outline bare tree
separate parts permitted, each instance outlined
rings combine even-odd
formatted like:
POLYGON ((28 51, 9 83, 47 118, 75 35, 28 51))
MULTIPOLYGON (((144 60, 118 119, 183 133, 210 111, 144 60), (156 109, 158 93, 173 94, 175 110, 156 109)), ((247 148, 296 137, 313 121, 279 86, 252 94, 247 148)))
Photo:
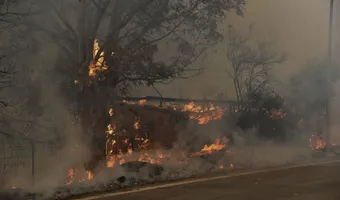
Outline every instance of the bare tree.
POLYGON ((270 82, 270 71, 278 64, 283 63, 286 59, 286 55, 282 53, 279 53, 273 49, 273 45, 268 42, 260 42, 254 45, 251 44, 249 40, 250 34, 251 36, 252 27, 250 27, 249 32, 245 37, 237 33, 231 25, 229 29, 228 35, 226 39, 226 53, 230 66, 227 70, 228 75, 232 78, 236 95, 237 100, 239 107, 244 106, 245 101, 251 98, 252 94, 257 93, 263 89, 267 87, 270 82))
MULTIPOLYGON (((32 0, 4 0, 0 6, 0 41, 1 39, 0 48, 0 93, 1 91, 0 101, 1 105, 8 107, 5 109, 1 109, 0 119, 1 117, 1 131, 11 135, 13 135, 15 131, 13 131, 9 128, 14 121, 27 123, 27 119, 23 119, 23 107, 20 106, 25 100, 21 98, 19 103, 13 101, 13 94, 22 92, 18 90, 19 86, 18 82, 23 81, 23 77, 29 80, 29 74, 17 72, 23 70, 23 66, 27 65, 27 57, 35 53, 32 49, 32 44, 34 44, 34 38, 30 37, 31 36, 27 30, 27 23, 31 16, 30 8, 32 0), (16 116, 16 113, 12 111, 14 107, 20 107, 21 111, 20 115, 16 116), (15 76, 22 80, 14 80, 15 76), (19 120, 15 117, 21 118, 19 120), (26 76, 20 76, 24 74, 26 76)), ((27 83, 21 84, 26 86, 27 83)), ((17 123, 15 128, 18 128, 17 123)))
MULTIPOLYGON (((0 92, 5 89, 11 86, 14 74, 13 68, 13 64, 6 61, 5 57, 4 55, 0 55, 0 92)), ((1 106, 7 107, 8 105, 8 103, 4 97, 0 97, 0 102, 1 106)))
MULTIPOLYGON (((13 62, 9 59, 8 58, 7 52, 3 52, 1 47, 0 52, 0 91, 2 91, 6 88, 10 87, 13 77, 14 73, 13 70, 13 62)), ((1 1, 0 4, 0 35, 5 29, 7 30, 14 24, 16 19, 19 17, 19 13, 12 13, 9 7, 10 7, 10 2, 8 1, 1 1)), ((4 97, 0 97, 0 102, 1 106, 7 107, 8 103, 4 97)), ((2 38, 1 40, 3 41, 6 39, 2 38)), ((1 34, 0 37, 1 39, 1 34)))
POLYGON ((3 186, 8 186, 7 183, 8 178, 14 175, 13 173, 15 166, 13 166, 13 159, 9 157, 14 154, 13 149, 8 148, 12 143, 16 142, 16 138, 14 138, 12 132, 7 132, 7 128, 10 122, 2 113, 9 107, 8 98, 4 92, 7 89, 11 88, 13 81, 15 73, 15 67, 16 63, 14 57, 13 51, 10 51, 15 48, 13 48, 6 45, 9 44, 9 40, 12 40, 11 33, 14 33, 14 29, 18 28, 20 20, 24 17, 24 13, 13 11, 12 5, 18 1, 0 0, 0 67, 0 122, 1 126, 0 131, 0 140, 1 144, 0 153, 0 188, 3 186))

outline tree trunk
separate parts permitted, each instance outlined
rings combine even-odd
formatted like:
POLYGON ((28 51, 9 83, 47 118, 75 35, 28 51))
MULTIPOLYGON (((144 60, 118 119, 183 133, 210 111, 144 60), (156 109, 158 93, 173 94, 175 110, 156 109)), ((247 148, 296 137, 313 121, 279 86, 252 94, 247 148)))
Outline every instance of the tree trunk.
POLYGON ((109 109, 109 100, 110 95, 106 91, 108 90, 101 90, 97 88, 95 90, 89 86, 78 93, 78 108, 81 114, 84 137, 88 139, 88 144, 92 154, 88 162, 84 163, 87 170, 92 170, 96 168, 99 164, 105 160, 106 156, 105 150, 106 144, 106 134, 107 126, 110 122, 110 118, 108 113, 109 109))

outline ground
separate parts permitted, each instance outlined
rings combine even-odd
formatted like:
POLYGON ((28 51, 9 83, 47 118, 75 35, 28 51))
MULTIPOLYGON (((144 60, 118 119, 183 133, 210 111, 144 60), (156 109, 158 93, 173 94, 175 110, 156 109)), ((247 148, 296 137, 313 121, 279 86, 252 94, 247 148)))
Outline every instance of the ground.
POLYGON ((96 197, 85 198, 84 200, 129 200, 133 199, 146 200, 223 200, 227 199, 234 200, 321 200, 340 200, 340 160, 339 162, 294 168, 239 175, 224 178, 174 186, 166 188, 135 192, 124 192, 119 194, 96 197))

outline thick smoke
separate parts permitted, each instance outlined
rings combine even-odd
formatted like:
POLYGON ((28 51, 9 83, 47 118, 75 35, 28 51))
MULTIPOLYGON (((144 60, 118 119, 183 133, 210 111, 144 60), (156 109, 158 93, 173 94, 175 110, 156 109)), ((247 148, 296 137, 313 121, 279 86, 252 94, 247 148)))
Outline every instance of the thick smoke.
MULTIPOLYGON (((217 124, 208 126, 197 126, 196 122, 189 122, 185 128, 179 128, 177 138, 171 149, 164 149, 165 153, 173 154, 161 164, 161 174, 154 175, 155 166, 145 167, 137 172, 133 169, 128 170, 124 167, 109 169, 104 166, 98 167, 96 175, 94 179, 85 183, 95 185, 113 182, 131 186, 130 182, 116 180, 120 177, 127 179, 141 179, 150 181, 183 178, 218 170, 220 166, 231 169, 242 168, 253 168, 270 167, 300 162, 312 156, 308 141, 310 133, 293 133, 294 137, 288 142, 284 144, 278 144, 273 141, 264 141, 258 138, 258 129, 242 130, 238 127, 217 124), (204 145, 213 143, 216 138, 220 138, 224 136, 233 139, 229 144, 232 152, 225 152, 220 156, 186 160, 188 154, 200 151, 204 145), (188 164, 182 164, 177 160, 185 160, 188 164)), ((84 163, 90 159, 89 141, 83 137, 83 130, 79 125, 79 121, 65 100, 58 87, 63 77, 54 72, 56 51, 54 47, 42 43, 40 53, 27 59, 30 64, 29 69, 35 78, 27 81, 36 84, 34 88, 42 94, 36 103, 40 104, 43 111, 34 121, 48 127, 49 131, 34 129, 31 134, 43 141, 47 141, 51 138, 59 138, 62 145, 57 147, 57 153, 50 155, 47 148, 36 143, 36 176, 35 191, 44 191, 45 195, 51 195, 61 187, 65 187, 65 179, 70 168, 84 170, 84 163)), ((255 23, 254 39, 267 39, 275 41, 281 49, 289 54, 289 61, 277 69, 275 77, 282 82, 283 88, 278 89, 285 91, 286 83, 291 76, 305 66, 305 61, 311 57, 325 58, 327 50, 328 3, 324 1, 314 0, 306 0, 297 2, 292 0, 259 0, 249 2, 244 18, 235 17, 230 15, 222 27, 232 24, 237 24, 237 29, 245 32, 251 23, 255 23)), ((202 67, 206 68, 204 73, 194 78, 185 80, 175 80, 172 84, 156 86, 164 97, 207 98, 214 98, 223 92, 225 99, 234 99, 234 93, 230 81, 224 72, 228 64, 223 47, 217 46, 202 63, 195 63, 194 67, 202 67)), ((136 96, 159 95, 152 88, 139 88, 131 93, 136 96)), ((28 183, 15 177, 10 183, 14 185, 28 183)), ((68 186, 76 191, 84 185, 73 184, 68 186)), ((332 132, 336 132, 340 126, 333 120, 332 132)), ((8 92, 16 100, 24 97, 8 92)), ((335 134, 331 136, 335 143, 340 140, 335 134)), ((22 91, 27 90, 25 83, 18 90, 22 91)), ((18 71, 18 77, 25 76, 24 72, 18 71)), ((19 112, 19 117, 27 114, 19 112)), ((340 107, 334 104, 335 109, 340 107)))
MULTIPOLYGON (((250 24, 254 24, 254 30, 252 33, 252 39, 257 40, 264 40, 275 41, 279 50, 287 53, 290 57, 285 64, 277 68, 276 78, 280 80, 286 81, 295 73, 305 66, 306 60, 315 57, 323 59, 327 56, 328 34, 329 1, 307 0, 302 0, 298 1, 290 0, 255 0, 253 1, 248 1, 247 4, 244 17, 238 17, 231 13, 229 13, 224 23, 220 25, 222 29, 227 29, 228 25, 231 24, 242 33, 247 33, 250 24)), ((220 93, 225 93, 225 98, 229 99, 234 98, 234 90, 231 83, 226 74, 225 69, 228 65, 224 46, 220 46, 211 51, 203 63, 198 63, 192 68, 204 67, 205 71, 200 75, 188 80, 175 80, 171 85, 161 85, 157 86, 164 96, 168 96, 179 97, 181 92, 183 97, 196 98, 201 98, 207 93, 212 93, 209 97, 213 98, 220 93)), ((136 91, 135 95, 158 95, 152 88, 143 88, 136 91)), ((338 15, 336 10, 334 19, 335 21, 334 31, 337 32, 338 15)), ((334 46, 338 46, 336 43, 336 33, 334 33, 334 46)), ((335 3, 337 8, 339 8, 339 3, 335 3)))

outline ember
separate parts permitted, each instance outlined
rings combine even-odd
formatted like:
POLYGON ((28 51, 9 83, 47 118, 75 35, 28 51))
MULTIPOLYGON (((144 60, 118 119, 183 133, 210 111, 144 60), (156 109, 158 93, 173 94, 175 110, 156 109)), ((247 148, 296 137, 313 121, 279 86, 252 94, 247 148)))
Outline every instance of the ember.
POLYGON ((325 148, 326 144, 326 143, 323 139, 320 134, 314 133, 314 135, 313 133, 309 139, 309 144, 311 149, 314 150, 320 150, 325 148))
POLYGON ((68 170, 68 175, 66 179, 67 185, 71 184, 75 182, 82 182, 86 181, 91 180, 94 178, 94 174, 92 172, 88 171, 79 171, 81 170, 71 168, 71 169, 68 170))

